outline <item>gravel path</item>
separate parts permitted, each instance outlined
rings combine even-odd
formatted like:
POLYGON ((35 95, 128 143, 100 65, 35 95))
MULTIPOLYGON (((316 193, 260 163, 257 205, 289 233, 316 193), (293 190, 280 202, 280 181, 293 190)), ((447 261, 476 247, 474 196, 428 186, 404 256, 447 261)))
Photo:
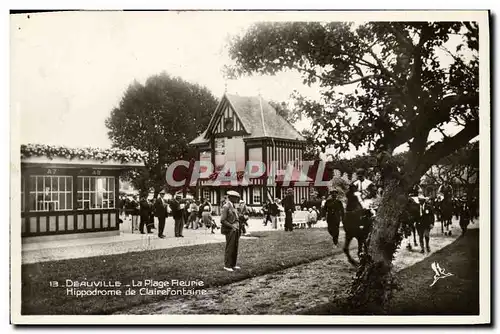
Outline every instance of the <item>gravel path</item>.
MULTIPOLYGON (((209 289, 207 294, 203 295, 176 297, 171 297, 167 300, 151 304, 138 306, 126 311, 119 312, 116 314, 294 314, 345 295, 355 271, 354 267, 348 263, 340 248, 336 248, 333 256, 265 275, 245 280, 224 286, 209 289)), ((397 253, 394 265, 396 271, 400 270, 422 260, 426 255, 421 254, 418 250, 409 251, 401 248, 397 253)), ((431 251, 435 251, 444 247, 454 241, 459 234, 458 226, 455 222, 453 229, 453 236, 442 236, 437 223, 431 235, 431 251)), ((429 267, 429 276, 432 281, 432 271, 429 267)), ((471 228, 478 227, 476 222, 471 228)), ((351 253, 355 253, 354 248, 351 253)))
MULTIPOLYGON (((120 235, 108 237, 86 238, 32 243, 22 244, 22 264, 79 258, 117 254, 123 254, 132 252, 179 247, 211 243, 221 243, 225 242, 225 236, 220 233, 220 230, 215 230, 215 234, 211 234, 209 229, 201 228, 197 230, 189 229, 184 229, 183 234, 185 238, 175 238, 173 228, 173 218, 167 218, 165 233, 166 238, 160 239, 156 233, 143 235, 137 232, 132 235, 127 227, 124 232, 122 231, 120 235)), ((250 227, 249 231, 266 231, 271 230, 270 225, 263 226, 261 220, 255 219, 251 219, 249 223, 250 227)))

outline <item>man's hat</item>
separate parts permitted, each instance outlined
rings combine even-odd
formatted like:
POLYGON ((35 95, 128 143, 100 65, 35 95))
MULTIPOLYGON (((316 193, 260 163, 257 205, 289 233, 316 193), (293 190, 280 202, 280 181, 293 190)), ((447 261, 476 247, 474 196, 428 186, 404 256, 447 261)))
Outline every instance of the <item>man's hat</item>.
POLYGON ((358 170, 357 168, 356 174, 359 175, 365 175, 366 173, 366 172, 363 168, 359 168, 358 170))
POLYGON ((292 188, 288 188, 287 191, 289 193, 293 192, 293 189, 292 188))
POLYGON ((239 199, 240 195, 238 192, 234 191, 228 191, 226 194, 226 195, 231 196, 238 197, 239 199))
POLYGON ((162 190, 158 193, 161 194, 165 194, 166 193, 165 190, 162 190))

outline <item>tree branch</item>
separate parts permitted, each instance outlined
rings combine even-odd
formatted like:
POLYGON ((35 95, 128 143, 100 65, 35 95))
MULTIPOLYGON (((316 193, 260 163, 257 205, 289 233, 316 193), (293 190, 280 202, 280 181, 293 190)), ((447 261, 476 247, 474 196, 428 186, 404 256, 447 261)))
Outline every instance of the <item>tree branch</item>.
POLYGON ((310 69, 302 68, 296 65, 290 65, 290 68, 294 69, 300 72, 303 72, 307 74, 315 77, 321 80, 326 80, 327 78, 327 77, 320 75, 318 75, 315 71, 310 69))
POLYGON ((459 96, 455 95, 451 95, 444 98, 439 102, 439 112, 427 111, 429 112, 420 112, 418 116, 412 119, 407 120, 406 126, 403 126, 396 129, 391 136, 386 139, 388 144, 391 147, 395 148, 407 142, 413 138, 424 129, 429 129, 429 131, 439 124, 445 122, 447 117, 449 117, 451 108, 458 105, 465 104, 478 104, 478 95, 473 94, 459 96))
POLYGON ((446 138, 442 141, 433 145, 432 147, 428 149, 422 157, 420 165, 415 170, 414 177, 418 179, 433 165, 437 163, 441 158, 454 152, 464 146, 473 138, 479 134, 479 120, 477 119, 468 123, 463 129, 454 136, 446 138))
POLYGON ((402 87, 399 83, 397 79, 391 72, 387 70, 382 62, 377 56, 371 48, 369 51, 370 55, 374 58, 378 65, 377 69, 378 69, 387 76, 387 77, 391 79, 397 88, 402 92, 404 92, 403 88, 402 87))
POLYGON ((444 46, 440 46, 440 50, 441 49, 450 55, 456 62, 460 62, 460 63, 464 64, 464 69, 472 76, 476 76, 472 70, 467 66, 466 65, 464 61, 452 53, 445 47, 444 46))
MULTIPOLYGON (((296 65, 291 65, 290 67, 300 72, 302 72, 315 77, 321 80, 327 80, 331 81, 337 79, 330 76, 317 74, 314 70, 310 69, 302 68, 296 65)), ((347 81, 339 82, 338 86, 343 86, 352 84, 368 79, 373 78, 378 76, 376 75, 365 75, 367 76, 362 76, 359 78, 349 81, 347 81)))
POLYGON ((368 76, 360 77, 360 78, 345 82, 342 83, 342 86, 347 85, 353 84, 367 79, 377 77, 376 75, 366 75, 368 76))
POLYGON ((389 28, 402 44, 405 44, 413 48, 414 46, 413 42, 408 38, 402 34, 399 30, 394 28, 391 24, 389 24, 389 28))

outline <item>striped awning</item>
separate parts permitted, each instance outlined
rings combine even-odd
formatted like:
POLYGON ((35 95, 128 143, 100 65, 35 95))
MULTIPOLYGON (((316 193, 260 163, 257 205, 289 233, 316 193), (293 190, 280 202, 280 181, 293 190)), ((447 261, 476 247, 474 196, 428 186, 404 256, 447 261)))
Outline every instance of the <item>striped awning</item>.
POLYGON ((289 181, 291 185, 298 182, 302 182, 311 183, 314 181, 297 168, 294 168, 291 173, 290 172, 288 176, 286 170, 281 170, 276 173, 277 174, 275 179, 277 183, 284 183, 285 181, 289 181))
POLYGON ((220 176, 220 172, 215 172, 211 174, 208 178, 195 181, 191 182, 190 186, 198 186, 196 185, 204 186, 227 187, 241 186, 245 187, 251 185, 264 185, 265 183, 266 177, 264 176, 257 178, 253 178, 251 179, 245 178, 245 173, 242 171, 236 173, 236 175, 232 176, 229 173, 224 176, 220 176))

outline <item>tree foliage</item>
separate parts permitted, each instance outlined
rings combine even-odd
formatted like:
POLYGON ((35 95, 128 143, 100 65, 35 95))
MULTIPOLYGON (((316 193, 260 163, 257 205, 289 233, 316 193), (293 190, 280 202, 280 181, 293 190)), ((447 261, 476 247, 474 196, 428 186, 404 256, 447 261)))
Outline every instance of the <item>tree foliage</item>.
POLYGON ((206 88, 185 81, 178 77, 173 77, 165 73, 148 77, 144 85, 137 82, 132 83, 125 92, 118 106, 112 110, 110 117, 106 121, 106 125, 109 130, 108 134, 115 148, 135 148, 147 152, 148 156, 145 161, 146 169, 129 172, 126 177, 130 179, 135 187, 143 191, 148 191, 153 187, 156 192, 166 186, 165 173, 167 165, 179 159, 188 160, 194 157, 195 151, 188 146, 189 142, 203 131, 209 123, 211 116, 217 105, 217 100, 206 88))
POLYGON ((278 115, 279 115, 293 125, 294 124, 300 119, 301 115, 300 111, 297 108, 289 107, 287 103, 285 102, 277 102, 272 100, 268 102, 276 111, 278 115))
POLYGON ((320 151, 316 145, 314 133, 310 130, 305 129, 301 133, 302 135, 305 139, 305 147, 303 153, 302 160, 305 161, 316 161, 320 160, 320 151))
POLYGON ((391 295, 393 280, 391 273, 393 255, 398 246, 399 237, 399 218, 407 201, 407 193, 420 179, 428 169, 444 157, 458 150, 479 134, 479 28, 476 22, 372 22, 361 24, 342 22, 274 22, 253 24, 243 35, 235 37, 230 46, 230 53, 236 64, 230 72, 235 75, 252 74, 274 74, 284 70, 295 70, 301 73, 305 84, 319 86, 321 100, 314 100, 298 95, 297 102, 308 117, 312 119, 316 143, 323 148, 333 147, 339 152, 366 147, 377 160, 385 190, 375 220, 374 227, 368 239, 368 252, 363 257, 352 290, 351 302, 353 307, 370 313, 372 308, 379 312, 391 295), (394 159, 394 150, 404 144, 409 148, 403 166, 399 167, 394 159), (447 130, 451 125, 455 131, 447 130))
MULTIPOLYGON (((358 155, 352 158, 339 158, 333 155, 334 154, 329 154, 329 156, 332 160, 328 162, 329 168, 338 170, 342 173, 346 173, 350 175, 354 174, 358 169, 364 169, 367 173, 367 178, 372 178, 375 173, 379 173, 380 171, 378 163, 378 156, 374 154, 366 154, 358 155)), ((390 163, 397 168, 401 168, 405 165, 407 157, 407 152, 403 152, 395 154, 391 157, 392 162, 390 163)))
MULTIPOLYGON (((334 146, 340 153, 366 145, 375 151, 391 155, 395 148, 406 143, 419 158, 421 175, 442 157, 458 149, 478 134, 478 79, 479 63, 477 55, 478 47, 478 26, 473 22, 376 22, 357 26, 351 23, 281 22, 277 23, 261 23, 253 26, 242 36, 235 37, 230 49, 236 64, 233 73, 262 73, 273 74, 285 69, 294 69, 303 74, 305 84, 318 83, 322 90, 322 99, 316 102, 300 96, 299 102, 306 114, 313 119, 313 128, 318 144, 324 147, 334 146), (427 141, 432 130, 444 133, 444 126, 452 122, 462 129, 452 138, 446 137, 437 144, 427 141), (454 51, 446 49, 446 41, 459 34, 462 38, 454 51), (353 92, 347 94, 338 88, 344 86, 350 86, 353 92), (445 66, 443 59, 446 55, 452 58, 451 65, 445 66)), ((412 167, 417 162, 411 158, 412 167)))
POLYGON ((429 183, 445 185, 461 184, 467 191, 467 197, 471 198, 474 192, 478 191, 479 185, 479 141, 467 144, 466 146, 451 154, 443 158, 424 175, 424 183, 429 183))

